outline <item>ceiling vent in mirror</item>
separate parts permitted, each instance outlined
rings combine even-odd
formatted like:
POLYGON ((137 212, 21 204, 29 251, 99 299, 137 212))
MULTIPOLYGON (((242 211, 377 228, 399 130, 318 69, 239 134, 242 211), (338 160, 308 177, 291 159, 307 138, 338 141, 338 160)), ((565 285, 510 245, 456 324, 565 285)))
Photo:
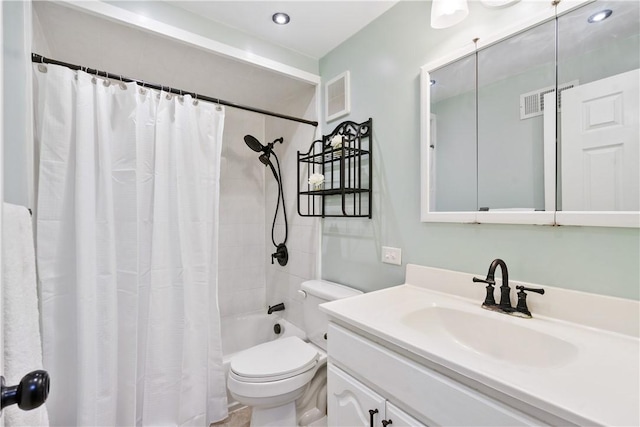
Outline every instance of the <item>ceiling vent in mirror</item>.
MULTIPOLYGON (((542 115, 545 107, 544 102, 544 94, 555 92, 555 86, 551 86, 520 95, 520 119, 522 120, 542 115)), ((561 100, 563 91, 570 89, 579 85, 579 80, 575 80, 559 85, 559 90, 558 103, 557 107, 559 112, 561 111, 561 100)))

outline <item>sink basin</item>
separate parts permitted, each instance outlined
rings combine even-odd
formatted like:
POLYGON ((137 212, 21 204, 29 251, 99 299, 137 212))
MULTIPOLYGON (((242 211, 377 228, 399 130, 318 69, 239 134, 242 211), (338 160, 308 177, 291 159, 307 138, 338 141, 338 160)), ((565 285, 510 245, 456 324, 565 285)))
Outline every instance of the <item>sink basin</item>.
POLYGON ((477 314, 453 308, 433 306, 412 311, 401 317, 400 322, 410 328, 440 342, 444 340, 477 353, 514 364, 532 367, 556 367, 564 365, 576 359, 578 354, 577 346, 560 338, 529 328, 525 324, 529 319, 515 319, 502 314, 492 314, 479 311, 477 314), (523 325, 514 324, 513 320, 522 321, 523 325), (504 321, 496 316, 505 316, 504 321))

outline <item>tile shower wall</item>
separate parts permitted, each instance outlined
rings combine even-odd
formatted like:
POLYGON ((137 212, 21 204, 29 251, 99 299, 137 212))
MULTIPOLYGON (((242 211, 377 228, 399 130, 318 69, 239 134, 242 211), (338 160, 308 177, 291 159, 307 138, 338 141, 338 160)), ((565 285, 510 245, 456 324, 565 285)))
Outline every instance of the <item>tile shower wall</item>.
MULTIPOLYGON (((319 229, 319 220, 312 218, 303 218, 297 215, 297 150, 306 151, 315 136, 315 127, 228 108, 226 113, 222 152, 221 173, 219 263, 219 304, 223 320, 265 310, 267 306, 285 302, 286 311, 278 313, 297 326, 303 327, 302 299, 298 292, 303 281, 317 277, 317 265, 319 229), (282 136, 285 142, 276 146, 283 177, 286 207, 289 227, 287 245, 290 259, 286 266, 270 263, 270 256, 274 249, 271 239, 271 229, 277 198, 277 184, 270 171, 259 162, 258 155, 247 147, 243 140, 245 134, 252 134, 264 144, 282 136)), ((315 117, 314 90, 310 88, 291 97, 276 111, 297 116, 315 117)), ((284 237, 284 222, 281 210, 275 226, 276 240, 279 244, 284 237)))
MULTIPOLYGON (((303 281, 316 278, 318 249, 319 220, 311 218, 303 218, 297 215, 297 150, 307 150, 315 134, 315 127, 228 108, 225 123, 221 170, 219 265, 219 300, 221 316, 229 318, 264 310, 267 306, 285 302, 286 312, 277 313, 302 328, 302 300, 298 292, 303 281), (258 155, 245 145, 243 138, 247 134, 252 134, 264 144, 282 136, 285 142, 274 147, 281 163, 289 228, 287 244, 289 252, 289 263, 284 267, 270 263, 270 256, 274 249, 271 239, 271 229, 277 198, 277 184, 269 169, 264 167, 257 159, 258 155)), ((285 114, 307 117, 314 117, 315 108, 313 87, 292 96, 276 110, 285 114)), ((277 244, 284 238, 284 220, 280 210, 275 229, 277 244)))
POLYGON ((249 149, 244 142, 244 135, 251 134, 260 140, 264 140, 265 119, 261 115, 231 108, 226 108, 220 175, 219 266, 218 276, 219 286, 219 304, 222 317, 232 317, 265 309, 265 269, 266 257, 264 240, 265 232, 265 218, 264 167, 258 160, 258 154, 249 149))
MULTIPOLYGON (((289 227, 287 245, 289 256, 288 264, 283 267, 277 264, 271 265, 268 259, 273 251, 271 239, 271 229, 277 198, 277 184, 268 170, 265 185, 266 210, 265 214, 266 270, 266 297, 268 306, 284 301, 286 309, 283 315, 286 319, 299 327, 303 327, 303 301, 298 291, 302 282, 317 277, 320 219, 300 217, 297 212, 297 151, 307 151, 315 136, 316 129, 308 125, 267 117, 265 126, 266 140, 271 141, 280 136, 284 137, 284 143, 276 148, 281 165, 287 214, 289 227)), ((297 94, 283 102, 277 111, 313 120, 315 116, 315 106, 314 89, 310 88, 297 94)), ((276 243, 281 242, 284 236, 284 220, 280 213, 276 223, 276 243)))

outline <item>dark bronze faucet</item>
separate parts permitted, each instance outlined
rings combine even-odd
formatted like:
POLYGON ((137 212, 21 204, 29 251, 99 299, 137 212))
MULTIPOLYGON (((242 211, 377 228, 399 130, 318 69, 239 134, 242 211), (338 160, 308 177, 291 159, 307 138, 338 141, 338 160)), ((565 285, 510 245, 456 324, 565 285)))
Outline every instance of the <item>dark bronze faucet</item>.
POLYGON ((510 289, 508 281, 508 272, 506 264, 502 259, 494 259, 489 268, 486 279, 473 278, 473 282, 478 282, 487 283, 487 295, 483 304, 483 307, 490 309, 502 311, 508 313, 513 312, 514 308, 511 306, 510 293, 510 289), (493 293, 493 287, 495 284, 495 271, 498 266, 500 266, 502 274, 502 284, 500 287, 501 295, 499 304, 496 305, 493 293))
POLYGON ((482 305, 483 308, 509 314, 514 314, 521 317, 532 318, 531 313, 528 309, 526 302, 526 291, 535 292, 540 294, 544 294, 544 289, 533 288, 529 288, 522 286, 515 286, 519 290, 517 307, 512 307, 510 297, 510 289, 508 281, 508 272, 506 264, 502 259, 494 259, 491 264, 486 279, 481 279, 473 277, 473 282, 479 282, 487 284, 486 288, 487 292, 485 299, 482 305), (501 294, 500 303, 496 304, 494 297, 495 271, 499 265, 502 273, 502 284, 500 288, 501 294))
POLYGON ((285 310, 285 306, 284 303, 278 303, 277 305, 271 306, 268 307, 268 312, 267 312, 269 315, 273 313, 273 312, 285 310))

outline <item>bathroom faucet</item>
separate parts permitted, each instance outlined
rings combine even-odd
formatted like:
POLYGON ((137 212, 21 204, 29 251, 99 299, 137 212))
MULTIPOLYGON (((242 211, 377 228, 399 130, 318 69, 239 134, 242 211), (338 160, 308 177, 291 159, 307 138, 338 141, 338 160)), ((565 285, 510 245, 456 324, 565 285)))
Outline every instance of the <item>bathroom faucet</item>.
POLYGON ((484 302, 482 306, 489 309, 501 311, 507 313, 515 311, 511 304, 510 295, 510 289, 508 281, 508 272, 506 264, 502 259, 494 259, 490 265, 486 279, 472 278, 473 282, 481 282, 487 284, 487 294, 484 302), (499 304, 496 305, 493 293, 495 282, 495 271, 498 266, 500 266, 502 274, 502 284, 500 287, 501 295, 499 304))
POLYGON ((508 272, 506 264, 502 259, 496 259, 491 263, 486 279, 481 279, 473 277, 473 282, 481 282, 487 284, 486 288, 487 292, 485 299, 482 305, 483 308, 508 314, 512 314, 520 317, 531 318, 532 316, 527 306, 526 299, 527 295, 525 291, 534 292, 542 295, 545 293, 544 289, 538 288, 530 288, 520 285, 515 288, 519 290, 518 295, 518 302, 516 308, 512 307, 510 299, 510 288, 508 282, 508 272), (496 304, 494 297, 495 271, 499 265, 502 272, 502 286, 500 287, 501 293, 500 303, 496 304))
POLYGON ((285 310, 285 306, 284 303, 279 303, 271 307, 270 305, 268 308, 268 313, 269 315, 277 311, 281 311, 285 310))

